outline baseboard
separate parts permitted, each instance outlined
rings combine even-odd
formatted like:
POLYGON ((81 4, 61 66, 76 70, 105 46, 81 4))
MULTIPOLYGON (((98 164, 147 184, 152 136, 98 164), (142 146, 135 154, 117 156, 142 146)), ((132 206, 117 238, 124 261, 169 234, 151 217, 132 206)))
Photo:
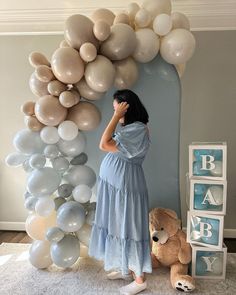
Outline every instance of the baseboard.
POLYGON ((6 222, 2 221, 1 223, 0 221, 0 230, 5 230, 20 231, 25 231, 25 222, 6 222))
MULTIPOLYGON (((223 233, 224 238, 236 238, 236 229, 224 229, 224 235, 223 233)), ((183 231, 187 232, 186 231, 186 227, 183 227, 183 231)))
MULTIPOLYGON (((0 230, 4 230, 21 231, 25 231, 25 223, 23 222, 0 222, 0 230)), ((224 238, 236 238, 236 229, 224 229, 224 238)), ((186 233, 186 227, 183 227, 183 229, 186 233)))

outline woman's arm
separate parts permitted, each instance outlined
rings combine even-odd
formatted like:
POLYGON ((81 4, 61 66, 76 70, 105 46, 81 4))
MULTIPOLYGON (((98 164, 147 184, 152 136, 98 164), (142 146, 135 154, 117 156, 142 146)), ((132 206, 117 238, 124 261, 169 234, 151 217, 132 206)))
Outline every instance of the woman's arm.
POLYGON ((122 118, 123 117, 129 106, 126 102, 121 102, 116 109, 111 119, 103 133, 103 134, 100 141, 99 148, 104 151, 113 152, 117 152, 118 150, 116 146, 116 141, 112 139, 113 132, 114 132, 118 123, 121 117, 122 118))

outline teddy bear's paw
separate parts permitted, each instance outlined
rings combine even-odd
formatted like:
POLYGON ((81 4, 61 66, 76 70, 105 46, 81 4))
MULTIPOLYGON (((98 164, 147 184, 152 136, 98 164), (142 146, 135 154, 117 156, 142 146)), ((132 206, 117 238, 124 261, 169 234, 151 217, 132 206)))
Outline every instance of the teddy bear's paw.
POLYGON ((179 291, 186 292, 190 292, 194 290, 195 288, 195 287, 194 283, 193 278, 187 275, 185 276, 181 276, 175 283, 175 289, 179 291))

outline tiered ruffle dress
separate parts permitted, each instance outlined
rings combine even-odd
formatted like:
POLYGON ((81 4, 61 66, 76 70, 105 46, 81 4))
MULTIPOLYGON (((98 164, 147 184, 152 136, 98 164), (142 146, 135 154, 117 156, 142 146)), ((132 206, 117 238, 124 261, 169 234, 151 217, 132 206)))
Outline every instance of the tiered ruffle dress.
POLYGON ((107 153, 101 164, 98 178, 97 193, 97 204, 89 244, 88 255, 104 262, 104 271, 113 270, 121 271, 123 275, 128 273, 130 269, 135 272, 135 276, 140 276, 144 272, 151 274, 152 270, 149 225, 148 192, 144 172, 142 166, 143 161, 150 145, 150 141, 147 126, 141 122, 137 121, 122 127, 119 131, 115 132, 113 138, 119 151, 107 153))

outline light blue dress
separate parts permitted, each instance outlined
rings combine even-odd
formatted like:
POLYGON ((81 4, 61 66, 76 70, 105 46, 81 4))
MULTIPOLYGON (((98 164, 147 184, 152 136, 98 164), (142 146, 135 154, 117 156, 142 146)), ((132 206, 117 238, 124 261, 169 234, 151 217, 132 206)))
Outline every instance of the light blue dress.
POLYGON ((142 164, 146 154, 150 145, 150 141, 147 126, 141 122, 137 121, 120 128, 120 131, 115 132, 113 138, 119 151, 107 153, 101 164, 98 178, 97 193, 97 203, 94 221, 93 221, 88 252, 88 255, 104 262, 104 271, 114 270, 121 271, 123 275, 128 273, 130 268, 134 272, 136 276, 140 276, 143 272, 152 273, 149 225, 148 192, 142 164))

